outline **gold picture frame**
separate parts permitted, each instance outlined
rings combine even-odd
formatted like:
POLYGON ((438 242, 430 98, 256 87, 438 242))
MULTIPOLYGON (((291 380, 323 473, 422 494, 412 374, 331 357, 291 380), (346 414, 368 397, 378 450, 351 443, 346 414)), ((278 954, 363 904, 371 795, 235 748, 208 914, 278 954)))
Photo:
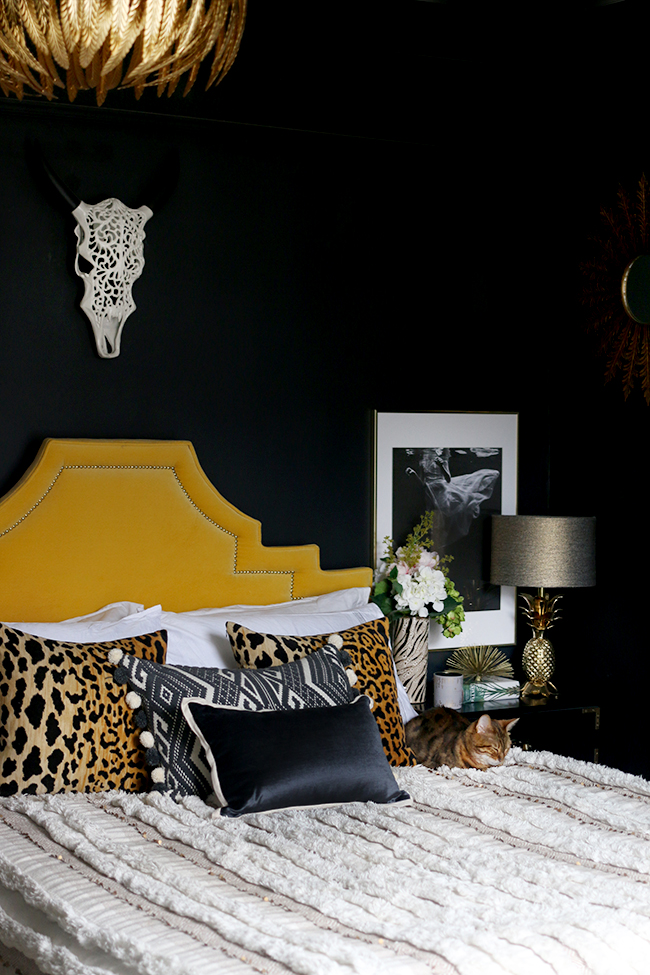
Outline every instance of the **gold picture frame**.
POLYGON ((431 411, 414 413, 393 413, 375 412, 375 446, 374 565, 377 570, 382 564, 385 537, 390 536, 398 546, 427 508, 433 511, 435 503, 426 484, 418 483, 417 467, 427 453, 445 450, 450 488, 464 489, 485 469, 493 469, 496 487, 488 503, 473 499, 480 511, 470 517, 471 527, 462 537, 436 546, 441 555, 452 555, 454 559, 450 573, 465 600, 465 620, 461 635, 450 638, 443 637, 439 627, 431 626, 429 650, 446 650, 473 645, 512 645, 516 643, 515 587, 490 586, 487 582, 489 559, 489 514, 516 514, 517 508, 518 413, 451 413, 431 411), (404 467, 411 467, 414 473, 404 476, 404 467))

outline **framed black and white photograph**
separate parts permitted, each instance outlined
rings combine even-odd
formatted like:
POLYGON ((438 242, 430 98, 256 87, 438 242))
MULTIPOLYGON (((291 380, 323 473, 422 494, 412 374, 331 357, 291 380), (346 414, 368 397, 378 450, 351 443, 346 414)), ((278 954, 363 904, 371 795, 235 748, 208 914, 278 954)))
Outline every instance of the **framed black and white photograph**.
POLYGON ((397 550, 427 512, 432 512, 434 549, 441 556, 452 556, 448 572, 464 599, 465 620, 461 635, 448 638, 443 636, 439 625, 432 624, 429 645, 431 650, 445 650, 474 645, 509 645, 515 643, 515 588, 491 585, 489 579, 490 516, 517 513, 517 413, 376 413, 375 419, 375 568, 380 570, 389 537, 397 550))

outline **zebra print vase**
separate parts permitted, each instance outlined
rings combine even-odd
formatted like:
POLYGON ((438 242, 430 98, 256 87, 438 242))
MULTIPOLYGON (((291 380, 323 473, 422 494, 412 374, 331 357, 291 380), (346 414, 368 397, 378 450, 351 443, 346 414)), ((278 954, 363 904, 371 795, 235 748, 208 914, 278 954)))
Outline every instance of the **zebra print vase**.
POLYGON ((425 702, 428 659, 429 626, 430 622, 428 617, 409 616, 396 618, 391 624, 391 641, 396 670, 414 708, 419 711, 424 710, 425 702))

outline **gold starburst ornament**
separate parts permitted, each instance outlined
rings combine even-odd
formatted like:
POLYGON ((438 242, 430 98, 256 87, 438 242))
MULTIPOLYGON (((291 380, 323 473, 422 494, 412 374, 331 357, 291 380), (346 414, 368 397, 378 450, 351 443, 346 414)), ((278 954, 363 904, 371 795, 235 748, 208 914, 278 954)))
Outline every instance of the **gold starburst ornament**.
POLYGON ((448 659, 445 670, 449 673, 462 675, 464 679, 479 682, 487 678, 508 678, 514 676, 513 669, 509 661, 502 651, 490 646, 476 646, 459 649, 453 652, 448 659))
POLYGON ((5 95, 13 94, 22 99, 25 88, 52 100, 57 89, 66 90, 71 102, 81 89, 95 89, 97 104, 102 105, 110 88, 133 88, 138 98, 147 87, 155 87, 158 95, 173 93, 183 75, 187 75, 184 95, 193 87, 202 61, 212 54, 212 64, 205 88, 221 81, 234 62, 243 33, 247 0, 0 0, 0 87, 5 95))

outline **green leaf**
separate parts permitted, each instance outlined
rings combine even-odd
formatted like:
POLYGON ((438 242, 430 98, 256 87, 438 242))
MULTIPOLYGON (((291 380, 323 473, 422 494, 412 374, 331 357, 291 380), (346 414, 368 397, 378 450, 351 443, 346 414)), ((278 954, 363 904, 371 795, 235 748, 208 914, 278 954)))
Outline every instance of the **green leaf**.
POLYGON ((378 596, 373 596, 372 600, 381 610, 385 616, 389 616, 393 612, 392 599, 387 595, 381 594, 378 596))

